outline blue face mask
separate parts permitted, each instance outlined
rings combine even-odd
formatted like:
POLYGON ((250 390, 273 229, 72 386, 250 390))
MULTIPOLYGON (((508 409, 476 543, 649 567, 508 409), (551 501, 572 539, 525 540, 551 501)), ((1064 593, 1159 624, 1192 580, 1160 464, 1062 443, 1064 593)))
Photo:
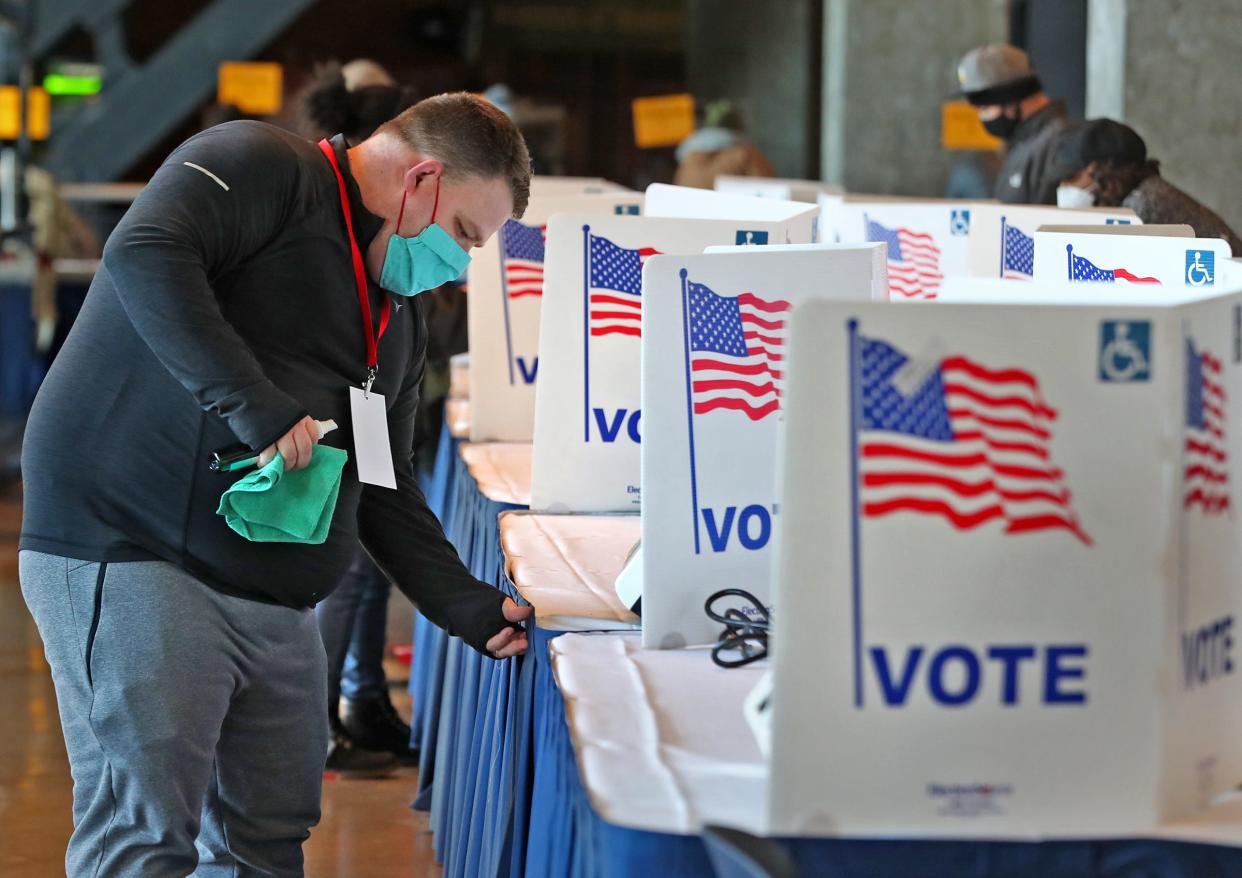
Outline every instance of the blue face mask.
MULTIPOLYGON (((436 198, 431 223, 421 234, 410 237, 401 237, 394 233, 389 240, 380 278, 380 286, 401 296, 414 296, 422 292, 436 288, 461 276, 470 262, 470 255, 434 220, 438 208, 439 184, 437 180, 436 198)), ((405 200, 404 194, 397 224, 399 230, 404 211, 405 200)))

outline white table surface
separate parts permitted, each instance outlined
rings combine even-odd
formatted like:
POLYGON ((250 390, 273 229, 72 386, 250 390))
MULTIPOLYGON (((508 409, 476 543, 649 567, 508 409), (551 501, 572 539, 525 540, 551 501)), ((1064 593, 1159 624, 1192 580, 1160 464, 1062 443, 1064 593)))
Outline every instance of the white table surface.
POLYGON ((500 537, 509 576, 523 597, 536 607, 536 625, 546 630, 573 631, 596 630, 637 630, 640 621, 618 598, 613 585, 633 544, 640 538, 641 526, 639 515, 552 515, 513 511, 500 514, 500 537))

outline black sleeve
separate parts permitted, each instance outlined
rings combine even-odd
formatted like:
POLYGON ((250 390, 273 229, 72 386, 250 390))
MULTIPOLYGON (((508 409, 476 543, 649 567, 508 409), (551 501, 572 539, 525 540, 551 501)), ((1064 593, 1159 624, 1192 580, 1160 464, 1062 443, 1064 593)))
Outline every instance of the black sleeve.
MULTIPOLYGON (((385 575, 433 622, 487 656, 486 642, 507 627, 515 626, 504 619, 501 609, 506 595, 471 576, 428 505, 413 473, 414 422, 424 361, 426 331, 420 327, 423 342, 396 402, 388 413, 390 438, 397 483, 396 491, 364 483, 358 510, 359 539, 370 556, 385 575)), ((410 317, 422 324, 416 313, 410 317)))
POLYGON ((261 450, 287 431, 307 413, 300 404, 275 386, 264 374, 253 353, 222 314, 211 282, 253 255, 278 233, 290 213, 300 172, 296 156, 277 133, 258 123, 240 122, 217 127, 192 138, 177 149, 159 169, 108 240, 100 267, 110 275, 122 304, 134 328, 169 372, 194 396, 201 407, 224 418, 235 435, 252 448, 261 450))

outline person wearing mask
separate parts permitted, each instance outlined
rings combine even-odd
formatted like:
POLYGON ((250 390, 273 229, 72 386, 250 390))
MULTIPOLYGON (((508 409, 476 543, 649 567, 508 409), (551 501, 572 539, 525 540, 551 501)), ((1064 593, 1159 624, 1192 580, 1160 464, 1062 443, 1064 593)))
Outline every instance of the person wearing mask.
POLYGON ((962 94, 975 108, 985 129, 1005 142, 1006 152, 995 182, 994 197, 1004 203, 1055 204, 1056 190, 1060 178, 1053 164, 1056 138, 1069 122, 1065 102, 1048 98, 1025 52, 1009 44, 990 44, 972 50, 961 59, 957 71, 962 94))
POLYGON ((387 576, 433 621, 492 659, 522 654, 529 611, 469 574, 425 503, 411 464, 412 433, 427 336, 411 297, 460 275, 470 257, 509 218, 524 215, 531 169, 522 136, 503 113, 471 94, 444 94, 421 101, 351 149, 340 135, 317 144, 262 122, 236 121, 194 136, 171 153, 113 232, 84 307, 32 407, 23 449, 24 513, 18 576, 51 667, 74 784, 74 826, 65 861, 69 876, 224 874, 301 875, 303 842, 317 821, 328 735, 324 653, 312 608, 340 582, 361 544, 387 576), (240 443, 267 464, 279 453, 287 475, 316 474, 318 418, 341 426, 322 441, 349 454, 323 534, 298 542, 253 542, 231 529, 217 511, 223 493, 246 473, 210 473, 210 453, 240 443))
MULTIPOLYGON (((398 763, 416 763, 418 753, 411 749, 411 729, 392 704, 383 665, 386 642, 390 583, 361 547, 337 588, 315 607, 328 665, 328 715, 331 737, 324 769, 354 776, 374 776, 391 770, 398 763)), ((329 64, 320 71, 300 99, 304 131, 315 140, 340 132, 351 147, 367 139, 375 130, 418 101, 415 88, 398 86, 383 67, 364 58, 343 65, 329 64)), ((419 296, 415 304, 425 314, 431 300, 450 295, 455 299, 463 298, 455 286, 447 285, 419 296)), ((435 323, 426 321, 428 328, 428 369, 433 368, 434 352, 439 348, 435 323)), ((429 402, 424 386, 420 386, 420 421, 429 402)))
POLYGON ((1187 224, 1202 238, 1221 238, 1227 241, 1235 255, 1242 253, 1242 240, 1216 213, 1164 179, 1159 170, 1160 162, 1148 157, 1145 141, 1129 126, 1110 119, 1096 119, 1081 123, 1067 130, 1058 141, 1057 162, 1064 172, 1057 194, 1058 206, 1079 208, 1094 206, 1131 208, 1144 224, 1187 224))

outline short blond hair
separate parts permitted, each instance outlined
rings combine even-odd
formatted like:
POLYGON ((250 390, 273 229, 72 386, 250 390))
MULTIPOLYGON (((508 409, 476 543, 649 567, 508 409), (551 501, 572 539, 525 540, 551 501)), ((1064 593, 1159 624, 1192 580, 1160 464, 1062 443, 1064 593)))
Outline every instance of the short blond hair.
POLYGON ((422 100, 379 128, 376 133, 393 135, 421 155, 441 161, 446 176, 472 176, 487 179, 503 178, 508 185, 513 199, 513 217, 521 219, 528 204, 531 172, 531 160, 523 136, 510 118, 489 101, 468 92, 441 94, 422 100))

